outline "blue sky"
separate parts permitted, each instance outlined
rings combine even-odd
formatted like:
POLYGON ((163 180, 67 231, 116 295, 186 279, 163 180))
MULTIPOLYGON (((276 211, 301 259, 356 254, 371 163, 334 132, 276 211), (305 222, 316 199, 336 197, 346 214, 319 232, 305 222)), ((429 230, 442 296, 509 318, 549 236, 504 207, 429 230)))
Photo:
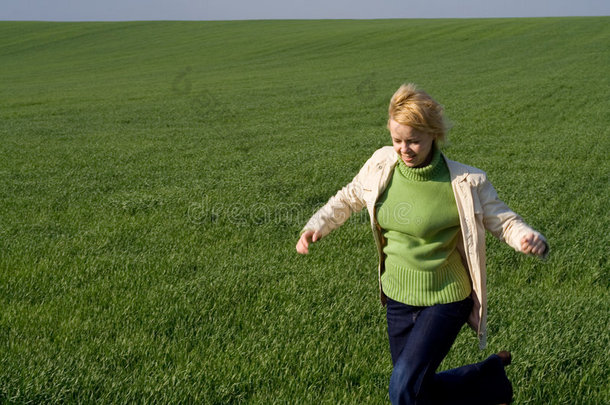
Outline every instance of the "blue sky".
POLYGON ((117 20, 225 20, 248 19, 324 19, 409 18, 454 18, 580 16, 610 15, 610 0, 249 0, 30 0, 0 0, 0 20, 100 21, 117 20))

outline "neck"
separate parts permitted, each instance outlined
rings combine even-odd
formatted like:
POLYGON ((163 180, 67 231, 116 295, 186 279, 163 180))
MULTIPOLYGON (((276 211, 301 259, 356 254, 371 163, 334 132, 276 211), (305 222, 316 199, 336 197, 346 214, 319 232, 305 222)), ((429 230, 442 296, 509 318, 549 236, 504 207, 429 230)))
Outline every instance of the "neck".
POLYGON ((425 160, 419 165, 414 167, 415 168, 420 168, 428 166, 431 162, 433 158, 435 153, 436 145, 437 144, 433 143, 431 148, 425 160))
POLYGON ((430 152, 429 153, 424 162, 423 162, 419 165, 418 165, 413 168, 420 168, 428 166, 431 162, 434 155, 434 148, 431 148, 430 152))
POLYGON ((428 162, 418 166, 419 167, 409 167, 399 158, 398 169, 402 175, 408 179, 416 181, 426 181, 435 177, 442 166, 442 156, 440 152, 437 148, 433 148, 428 162))

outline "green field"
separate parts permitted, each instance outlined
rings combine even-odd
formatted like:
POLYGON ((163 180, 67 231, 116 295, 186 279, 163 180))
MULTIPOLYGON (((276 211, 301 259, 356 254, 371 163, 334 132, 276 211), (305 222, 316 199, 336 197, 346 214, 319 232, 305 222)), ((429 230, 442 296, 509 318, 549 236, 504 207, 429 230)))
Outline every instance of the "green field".
POLYGON ((492 238, 488 238, 489 339, 486 351, 478 351, 476 336, 465 327, 441 368, 479 361, 502 348, 512 350, 514 362, 507 370, 515 388, 515 404, 610 404, 610 272, 609 255, 610 149, 610 17, 533 19, 76 23, 0 22, 0 403, 268 403, 386 404, 391 364, 385 329, 385 312, 378 300, 375 247, 365 212, 358 214, 302 257, 294 252, 299 231, 311 214, 352 177, 375 149, 391 143, 385 127, 388 99, 402 82, 416 82, 444 105, 453 126, 445 152, 450 158, 485 169, 503 200, 549 238, 552 253, 546 262, 519 254, 492 238))

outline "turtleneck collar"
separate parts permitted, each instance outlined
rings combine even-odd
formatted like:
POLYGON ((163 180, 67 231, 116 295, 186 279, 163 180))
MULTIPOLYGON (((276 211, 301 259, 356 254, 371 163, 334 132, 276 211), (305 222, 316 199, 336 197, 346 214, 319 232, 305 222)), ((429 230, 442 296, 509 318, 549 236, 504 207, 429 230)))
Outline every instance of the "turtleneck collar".
POLYGON ((398 167, 401 174, 406 178, 413 181, 427 181, 435 177, 441 167, 441 159, 442 159, 440 150, 434 145, 432 150, 433 155, 432 159, 428 165, 423 167, 417 168, 408 167, 401 158, 402 157, 398 156, 398 167))

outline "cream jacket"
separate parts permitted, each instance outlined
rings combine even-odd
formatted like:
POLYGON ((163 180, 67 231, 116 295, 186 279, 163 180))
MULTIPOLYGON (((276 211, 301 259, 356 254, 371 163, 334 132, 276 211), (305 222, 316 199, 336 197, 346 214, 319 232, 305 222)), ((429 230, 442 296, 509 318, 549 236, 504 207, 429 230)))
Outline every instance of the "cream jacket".
MULTIPOLYGON (((456 200, 461 226, 461 234, 457 246, 466 269, 468 269, 472 285, 472 295, 474 306, 467 323, 477 332, 481 350, 486 346, 486 321, 487 309, 485 247, 485 230, 490 231, 493 235, 519 251, 521 238, 531 232, 545 240, 542 235, 528 226, 519 215, 512 211, 499 199, 495 190, 483 171, 448 159, 443 155, 450 171, 451 183, 456 200)), ((358 212, 366 207, 369 213, 371 226, 379 255, 378 271, 380 292, 382 304, 386 304, 386 298, 381 287, 381 276, 385 270, 383 249, 385 241, 376 218, 376 201, 387 186, 399 157, 390 145, 377 150, 350 183, 337 192, 327 203, 312 216, 301 232, 308 230, 318 231, 323 237, 343 224, 353 212, 358 212)))

